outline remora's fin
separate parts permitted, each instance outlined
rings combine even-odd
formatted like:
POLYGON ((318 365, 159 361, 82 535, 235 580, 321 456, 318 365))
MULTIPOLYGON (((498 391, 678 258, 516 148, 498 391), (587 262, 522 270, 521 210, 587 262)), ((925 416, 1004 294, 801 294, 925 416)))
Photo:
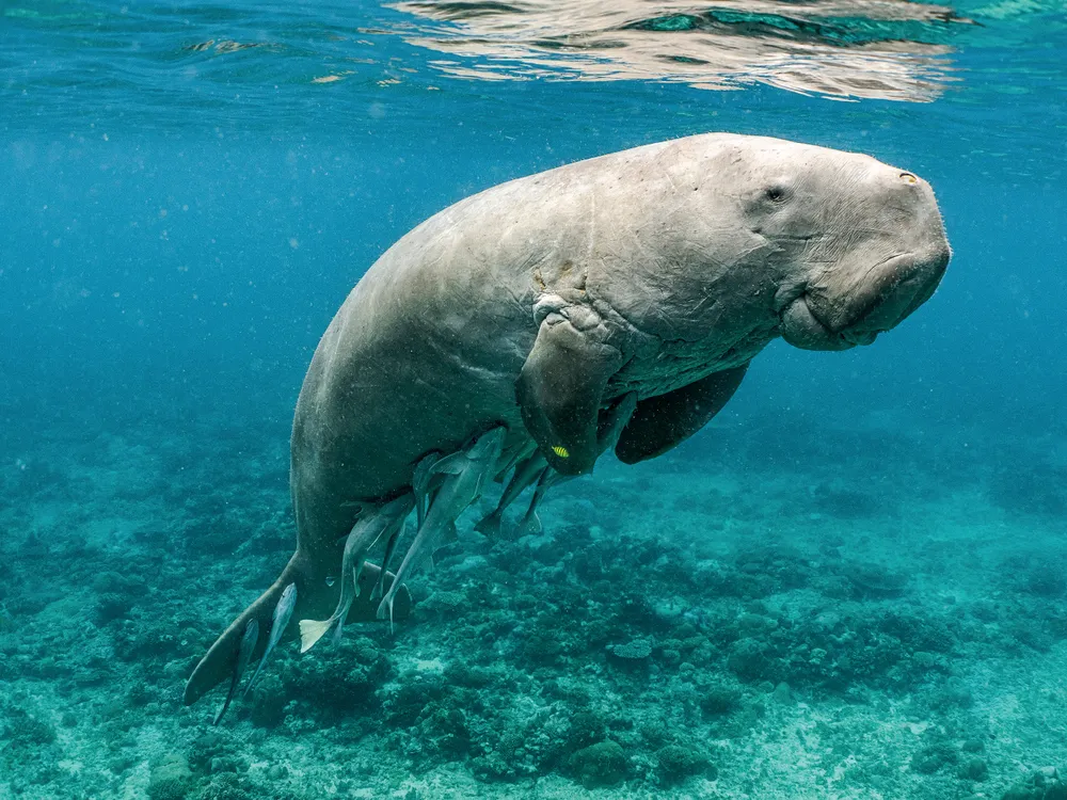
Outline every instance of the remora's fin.
POLYGON ((435 461, 429 469, 429 475, 431 480, 434 475, 455 475, 462 474, 468 463, 467 455, 465 451, 458 451, 435 461))
POLYGON ((540 535, 543 531, 543 525, 538 515, 536 507, 531 507, 528 511, 522 523, 522 529, 525 534, 534 535, 540 535))
POLYGON ((476 523, 474 527, 475 530, 490 538, 499 536, 503 518, 503 509, 499 507, 492 512, 488 514, 476 523))
POLYGON ((381 599, 385 592, 384 580, 388 572, 390 562, 395 551, 400 537, 405 527, 401 524, 392 534, 386 544, 382 559, 379 576, 372 590, 371 599, 381 599))

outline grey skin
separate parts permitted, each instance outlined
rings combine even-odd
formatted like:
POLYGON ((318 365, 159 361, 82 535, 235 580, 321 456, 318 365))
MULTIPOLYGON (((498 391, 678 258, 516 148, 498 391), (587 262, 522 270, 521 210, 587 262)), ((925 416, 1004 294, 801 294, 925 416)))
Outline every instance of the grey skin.
POLYGON ((934 293, 951 255, 932 190, 925 180, 869 157, 769 138, 707 133, 583 161, 493 187, 445 209, 410 231, 378 259, 350 293, 316 349, 297 404, 291 443, 291 487, 297 526, 297 551, 277 582, 231 624, 196 668, 186 687, 185 702, 193 702, 231 673, 246 620, 268 618, 282 588, 293 579, 299 586, 298 618, 323 618, 336 605, 338 589, 325 581, 340 570, 339 541, 352 526, 354 505, 389 499, 409 489, 417 462, 429 452, 455 453, 471 438, 499 425, 507 426, 504 460, 534 439, 550 467, 565 475, 586 474, 597 457, 597 425, 602 409, 627 392, 637 392, 639 403, 614 450, 626 463, 664 453, 700 429, 732 393, 749 361, 778 336, 801 348, 838 350, 872 342, 879 333, 893 328, 934 293))

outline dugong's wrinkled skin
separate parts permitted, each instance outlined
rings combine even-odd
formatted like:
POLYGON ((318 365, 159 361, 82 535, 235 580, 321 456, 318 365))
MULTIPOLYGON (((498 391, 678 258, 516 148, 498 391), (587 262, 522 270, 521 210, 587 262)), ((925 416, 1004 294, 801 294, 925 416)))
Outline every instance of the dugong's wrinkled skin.
POLYGON ((517 451, 533 438, 552 467, 566 475, 587 472, 597 457, 596 426, 604 407, 630 391, 638 392, 638 408, 620 437, 615 453, 628 464, 665 452, 703 426, 730 399, 752 358, 778 335, 801 348, 837 350, 871 342, 930 298, 949 262, 949 248, 931 187, 916 176, 866 156, 768 138, 711 133, 655 144, 572 164, 492 188, 441 211, 403 237, 370 268, 341 307, 318 345, 298 400, 291 442, 291 487, 298 532, 297 551, 277 582, 230 626, 197 667, 185 690, 190 704, 229 674, 247 620, 267 624, 280 591, 290 581, 298 582, 298 619, 330 611, 339 591, 325 580, 339 571, 340 545, 361 503, 377 503, 408 489, 417 462, 428 452, 454 453, 474 436, 502 423, 508 430, 504 453, 517 451))

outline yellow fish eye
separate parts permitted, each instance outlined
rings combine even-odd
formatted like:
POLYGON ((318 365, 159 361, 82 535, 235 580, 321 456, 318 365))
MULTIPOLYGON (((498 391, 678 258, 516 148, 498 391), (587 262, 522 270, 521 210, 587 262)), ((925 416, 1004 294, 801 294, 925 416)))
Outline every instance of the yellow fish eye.
POLYGON ((568 458, 570 454, 568 450, 564 446, 556 445, 551 448, 554 453, 561 458, 568 458))
POLYGON ((913 174, 906 172, 902 172, 899 177, 905 182, 909 184, 916 184, 918 181, 917 177, 913 174))

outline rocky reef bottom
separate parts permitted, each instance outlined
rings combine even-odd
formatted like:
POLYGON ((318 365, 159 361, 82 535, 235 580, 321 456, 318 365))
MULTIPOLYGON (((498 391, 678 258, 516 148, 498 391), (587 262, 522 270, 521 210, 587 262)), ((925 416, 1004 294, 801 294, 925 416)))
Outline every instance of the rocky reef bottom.
POLYGON ((338 647, 325 642, 303 657, 286 642, 253 692, 212 728, 222 689, 189 709, 179 701, 184 678, 223 626, 274 578, 292 550, 285 432, 208 416, 192 422, 159 418, 120 430, 88 419, 8 444, 0 524, 0 798, 282 799, 519 797, 884 798, 1063 800, 1067 792, 1067 469, 1041 441, 969 431, 914 431, 898 421, 836 429, 776 418, 727 419, 667 458, 632 469, 612 462, 549 495, 541 535, 511 528, 490 540, 464 526, 459 540, 439 552, 435 572, 414 579, 415 615, 391 634, 386 624, 350 625, 338 647))

